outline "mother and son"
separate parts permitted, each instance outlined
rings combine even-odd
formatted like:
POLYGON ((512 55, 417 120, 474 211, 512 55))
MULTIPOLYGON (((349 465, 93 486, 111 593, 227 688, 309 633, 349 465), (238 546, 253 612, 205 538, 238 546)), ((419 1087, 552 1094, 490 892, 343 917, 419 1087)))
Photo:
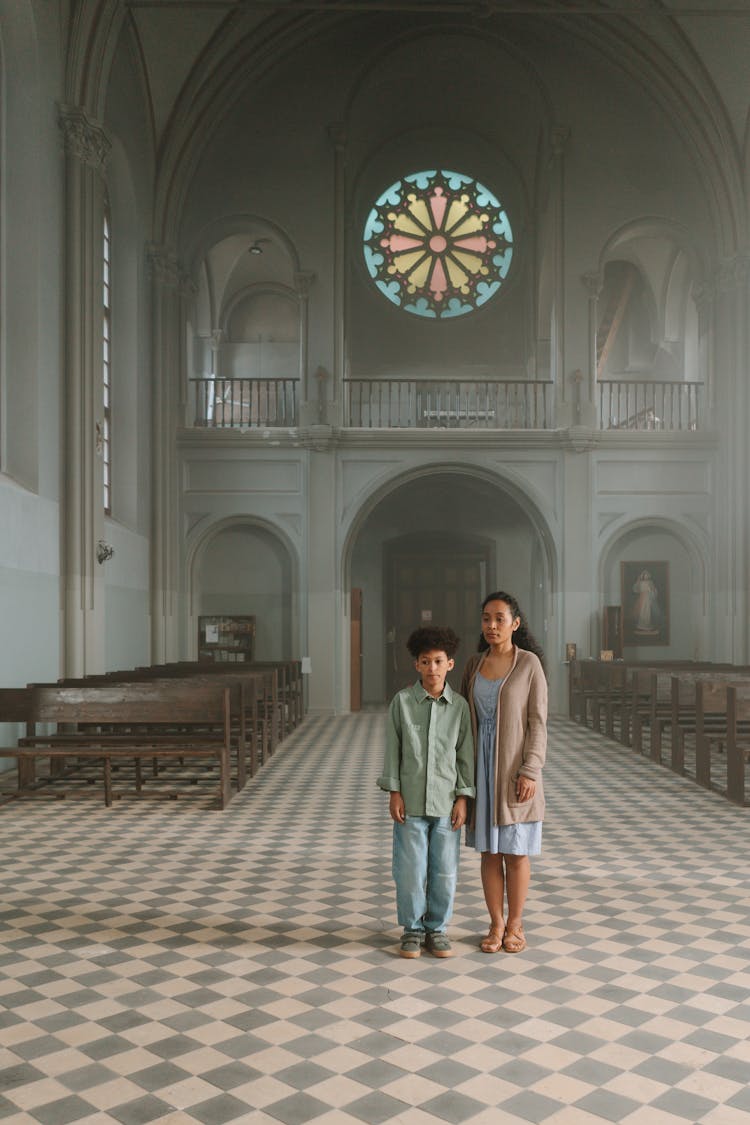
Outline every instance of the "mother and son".
POLYGON ((526 947, 522 917, 530 879, 530 856, 540 854, 544 801, 541 775, 546 753, 547 687, 543 653, 530 632, 516 599, 500 591, 488 595, 482 605, 480 650, 465 665, 459 695, 446 683, 460 641, 450 628, 426 627, 415 630, 406 642, 419 677, 415 684, 398 692, 389 706, 384 767, 377 785, 390 793, 389 810, 393 823, 393 865, 399 925, 403 927, 399 951, 406 958, 419 957, 423 948, 437 958, 453 955, 446 929, 452 914, 458 872, 461 829, 466 824, 466 843, 481 854, 481 878, 491 924, 479 947, 486 953, 519 953, 526 947))

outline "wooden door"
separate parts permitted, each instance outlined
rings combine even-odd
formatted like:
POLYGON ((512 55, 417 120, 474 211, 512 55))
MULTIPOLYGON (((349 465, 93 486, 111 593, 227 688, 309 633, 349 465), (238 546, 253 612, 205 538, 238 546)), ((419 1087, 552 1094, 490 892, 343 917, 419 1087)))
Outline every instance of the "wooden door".
POLYGON ((352 588, 350 600, 350 711, 355 712, 361 711, 362 697, 362 589, 352 588))
POLYGON ((454 546, 412 543, 393 546, 387 564, 387 656, 386 681, 389 697, 416 678, 413 660, 406 648, 406 640, 413 630, 423 625, 451 626, 462 639, 456 658, 456 667, 448 679, 452 687, 458 687, 463 665, 476 648, 480 630, 480 610, 489 560, 489 549, 474 545, 454 546))

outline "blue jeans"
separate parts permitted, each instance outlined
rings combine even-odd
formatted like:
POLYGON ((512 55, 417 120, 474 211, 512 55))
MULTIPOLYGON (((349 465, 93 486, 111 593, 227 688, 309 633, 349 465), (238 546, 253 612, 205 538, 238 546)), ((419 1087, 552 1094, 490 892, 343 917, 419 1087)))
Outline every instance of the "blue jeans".
POLYGON ((451 829, 450 816, 407 816, 403 825, 394 821, 393 848, 393 875, 396 885, 398 923, 407 931, 419 933, 429 932, 434 933, 445 932, 452 913, 457 880, 460 850, 460 831, 451 829))

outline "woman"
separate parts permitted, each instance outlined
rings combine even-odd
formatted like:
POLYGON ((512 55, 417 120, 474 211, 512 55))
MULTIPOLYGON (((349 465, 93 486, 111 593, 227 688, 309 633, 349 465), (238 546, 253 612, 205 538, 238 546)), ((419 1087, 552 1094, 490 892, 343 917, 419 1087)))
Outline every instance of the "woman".
POLYGON ((527 947, 523 929, 523 911, 530 881, 530 855, 540 854, 544 800, 541 775, 546 753, 547 689, 543 653, 531 634, 516 599, 504 592, 489 593, 482 606, 482 632, 478 655, 471 658, 465 667, 460 691, 469 702, 476 750, 476 798, 467 830, 467 843, 481 853, 482 884, 490 918, 490 930, 481 943, 482 951, 518 953, 527 947), (507 896, 507 918, 503 906, 507 896))

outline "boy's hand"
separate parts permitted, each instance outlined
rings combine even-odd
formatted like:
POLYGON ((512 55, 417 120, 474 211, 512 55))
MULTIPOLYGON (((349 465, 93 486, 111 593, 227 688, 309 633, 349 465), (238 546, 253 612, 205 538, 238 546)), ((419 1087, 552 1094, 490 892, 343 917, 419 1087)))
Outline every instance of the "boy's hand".
POLYGON ((389 808, 390 816, 397 823, 405 823, 405 807, 403 798, 400 792, 393 791, 390 793, 389 808))
POLYGON ((467 800, 465 796, 459 796, 455 801, 452 809, 451 818, 451 824, 454 831, 459 829, 465 824, 467 817, 467 800))

